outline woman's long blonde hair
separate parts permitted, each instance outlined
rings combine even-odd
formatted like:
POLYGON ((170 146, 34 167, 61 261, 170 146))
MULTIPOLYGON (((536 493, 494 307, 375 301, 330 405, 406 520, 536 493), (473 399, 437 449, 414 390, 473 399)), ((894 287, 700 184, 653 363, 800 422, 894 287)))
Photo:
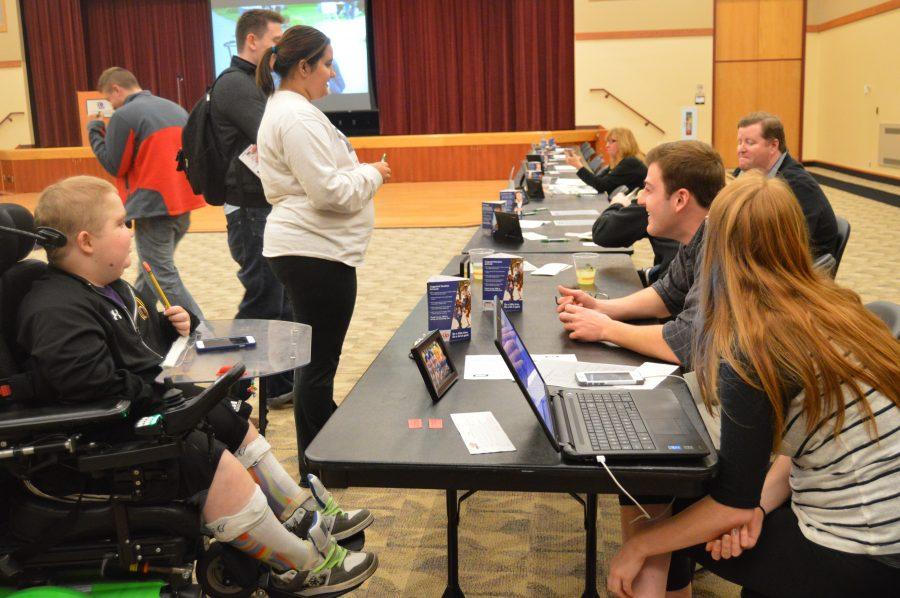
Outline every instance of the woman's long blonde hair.
POLYGON ((846 385, 857 400, 871 437, 877 434, 872 412, 861 385, 872 386, 895 404, 900 406, 900 345, 881 320, 864 308, 857 293, 839 286, 828 276, 813 269, 805 220, 797 200, 785 182, 757 173, 747 173, 721 190, 711 206, 705 232, 705 251, 699 275, 702 323, 694 339, 694 361, 704 400, 710 409, 717 401, 718 368, 721 360, 730 364, 742 380, 766 393, 774 411, 774 450, 779 445, 784 427, 785 411, 789 390, 803 389, 807 434, 834 412, 834 437, 842 430, 846 408, 842 385, 846 385))
POLYGON ((616 159, 610 161, 610 168, 614 168, 624 159, 630 157, 635 157, 644 162, 646 161, 646 156, 640 149, 638 144, 633 134, 630 129, 622 127, 617 127, 607 131, 607 137, 615 137, 619 145, 619 152, 616 159))

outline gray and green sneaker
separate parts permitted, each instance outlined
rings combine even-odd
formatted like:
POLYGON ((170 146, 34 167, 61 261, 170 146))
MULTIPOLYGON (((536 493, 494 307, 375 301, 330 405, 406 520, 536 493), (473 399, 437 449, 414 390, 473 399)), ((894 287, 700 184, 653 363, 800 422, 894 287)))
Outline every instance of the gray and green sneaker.
MULTIPOLYGON (((320 550, 324 561, 310 570, 301 571, 293 570, 282 573, 273 572, 271 578, 274 589, 299 596, 314 596, 349 591, 366 581, 376 571, 378 564, 377 556, 371 553, 350 551, 339 546, 334 539, 330 539, 325 550, 320 550)), ((318 549, 320 544, 314 542, 318 549)))
POLYGON ((310 473, 308 480, 312 496, 308 499, 285 521, 284 527, 299 537, 306 539, 310 528, 313 523, 313 515, 318 513, 323 517, 323 524, 334 539, 340 541, 350 538, 370 525, 374 522, 374 516, 366 509, 358 509, 350 511, 344 511, 339 507, 331 494, 317 477, 310 473))
POLYGON ((365 529, 374 522, 374 516, 366 509, 359 509, 348 511, 342 510, 334 499, 332 495, 315 475, 309 474, 307 478, 312 495, 316 502, 318 511, 327 518, 332 517, 334 521, 331 530, 332 536, 339 541, 350 537, 365 529))

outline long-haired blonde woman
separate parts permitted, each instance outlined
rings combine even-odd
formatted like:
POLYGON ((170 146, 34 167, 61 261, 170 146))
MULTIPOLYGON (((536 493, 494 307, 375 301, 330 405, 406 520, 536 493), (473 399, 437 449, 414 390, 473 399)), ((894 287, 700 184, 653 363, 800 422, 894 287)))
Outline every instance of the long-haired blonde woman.
POLYGON ((606 149, 610 159, 609 168, 596 175, 588 168, 581 157, 571 154, 567 155, 567 164, 579 169, 577 174, 585 183, 595 188, 599 192, 610 192, 622 185, 626 186, 629 190, 642 187, 646 174, 645 156, 639 147, 633 134, 629 129, 619 127, 608 130, 606 138, 606 149))
POLYGON ((900 345, 882 322, 864 308, 858 295, 813 269, 804 215, 786 183, 753 173, 728 185, 713 202, 707 223, 705 251, 700 276, 702 322, 695 339, 694 361, 705 403, 721 407, 720 468, 708 494, 671 518, 647 524, 626 542, 611 563, 607 588, 617 595, 662 595, 666 588, 632 584, 649 556, 674 552, 669 570, 668 591, 689 595, 694 559, 715 573, 745 587, 748 596, 883 596, 895 594, 900 580, 900 345))

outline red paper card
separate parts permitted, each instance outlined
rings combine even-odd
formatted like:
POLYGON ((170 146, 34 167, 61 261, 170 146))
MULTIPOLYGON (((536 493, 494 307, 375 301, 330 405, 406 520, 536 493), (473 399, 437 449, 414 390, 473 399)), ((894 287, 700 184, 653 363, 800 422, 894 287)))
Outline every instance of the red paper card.
POLYGON ((431 429, 443 429, 443 420, 439 418, 430 418, 428 421, 428 427, 431 429))
POLYGON ((420 429, 424 426, 423 425, 422 419, 414 418, 416 419, 408 419, 408 425, 409 429, 420 429))

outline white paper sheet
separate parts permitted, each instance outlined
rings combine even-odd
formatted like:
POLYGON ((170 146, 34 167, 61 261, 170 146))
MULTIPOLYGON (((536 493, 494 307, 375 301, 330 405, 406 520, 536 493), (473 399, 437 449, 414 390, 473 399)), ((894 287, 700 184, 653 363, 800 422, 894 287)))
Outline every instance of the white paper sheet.
POLYGON ((161 367, 166 368, 175 367, 179 365, 188 346, 189 337, 183 336, 179 336, 172 344, 166 356, 161 364, 161 367))
POLYGON ((554 183, 558 186, 585 186, 584 182, 577 178, 560 178, 554 183))
POLYGON ((595 243, 591 242, 584 242, 583 241, 582 246, 587 247, 595 248, 600 246, 595 243))
POLYGON ((548 238, 547 236, 542 234, 529 231, 524 231, 522 234, 523 238, 527 240, 536 241, 544 240, 548 238))
POLYGON ((523 268, 525 272, 529 272, 533 271, 537 269, 537 267, 532 264, 526 260, 527 261, 523 261, 523 268))
POLYGON ((564 220, 555 220, 553 223, 557 226, 589 226, 594 224, 594 220, 586 219, 568 219, 564 220))
MULTIPOLYGON (((466 355, 464 371, 464 380, 514 380, 500 353, 487 355, 466 355)), ((558 361, 573 362, 577 361, 577 357, 573 354, 564 355, 554 354, 538 354, 531 357, 540 370, 544 362, 558 361)))
POLYGON ((568 164, 559 164, 555 166, 558 173, 573 173, 577 172, 577 168, 574 167, 568 164))
POLYGON ((570 264, 556 263, 548 263, 532 272, 531 275, 544 276, 554 276, 572 267, 570 264))
POLYGON ((535 229, 540 227, 547 223, 547 221, 535 220, 520 220, 520 226, 523 230, 530 229, 535 229))
POLYGON ((461 436, 464 443, 470 454, 480 454, 500 452, 511 452, 516 450, 497 420, 491 412, 473 412, 471 413, 457 413, 451 414, 451 418, 461 436))
POLYGON ((585 210, 551 210, 550 213, 553 216, 599 216, 599 211, 592 209, 587 209, 585 210))
POLYGON ((592 234, 589 230, 585 232, 578 233, 574 232, 568 232, 564 233, 566 237, 571 237, 576 238, 580 240, 588 240, 592 239, 592 234))
POLYGON ((260 170, 257 147, 257 144, 251 144, 241 152, 238 157, 248 168, 252 172, 258 177, 260 176, 260 170))

